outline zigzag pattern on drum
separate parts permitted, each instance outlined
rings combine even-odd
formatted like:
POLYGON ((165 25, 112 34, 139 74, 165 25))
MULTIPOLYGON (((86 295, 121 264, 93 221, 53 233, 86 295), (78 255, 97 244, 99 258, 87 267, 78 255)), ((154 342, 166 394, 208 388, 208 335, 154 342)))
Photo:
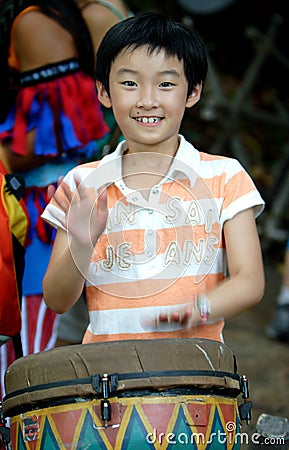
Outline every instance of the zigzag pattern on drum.
POLYGON ((163 397, 151 395, 144 397, 114 398, 110 399, 112 410, 112 427, 104 429, 100 411, 100 400, 84 401, 72 404, 53 406, 46 408, 27 412, 11 419, 11 433, 13 449, 21 450, 40 449, 59 450, 65 448, 78 449, 126 450, 133 449, 166 450, 170 448, 179 449, 187 448, 186 444, 193 443, 189 447, 196 450, 203 450, 209 448, 208 444, 212 441, 212 448, 226 450, 239 449, 237 438, 240 431, 240 422, 237 412, 237 400, 232 398, 218 397, 207 395, 199 396, 187 395, 163 397), (218 436, 222 437, 222 442, 217 442, 218 436), (25 419, 28 425, 23 427, 25 419))

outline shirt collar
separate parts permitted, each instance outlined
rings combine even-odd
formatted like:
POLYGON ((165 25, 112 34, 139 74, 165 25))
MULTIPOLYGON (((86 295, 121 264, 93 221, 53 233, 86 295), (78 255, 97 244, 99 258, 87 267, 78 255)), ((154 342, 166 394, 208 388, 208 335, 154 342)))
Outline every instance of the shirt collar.
MULTIPOLYGON (((180 176, 179 174, 184 174, 190 181, 190 186, 193 187, 198 176, 198 171, 200 160, 199 151, 181 135, 179 135, 180 142, 179 147, 167 176, 164 180, 164 182, 168 181, 180 176)), ((122 182, 122 156, 125 150, 127 150, 127 145, 126 141, 122 141, 117 147, 115 151, 112 153, 103 157, 100 161, 98 167, 101 168, 101 177, 102 185, 108 185, 114 183, 118 184, 122 182)))
POLYGON ((170 178, 174 179, 183 174, 190 180, 190 187, 193 187, 198 176, 198 172, 200 160, 200 155, 198 150, 181 135, 179 135, 180 143, 178 150, 174 158, 174 160, 168 173, 166 178, 170 178))

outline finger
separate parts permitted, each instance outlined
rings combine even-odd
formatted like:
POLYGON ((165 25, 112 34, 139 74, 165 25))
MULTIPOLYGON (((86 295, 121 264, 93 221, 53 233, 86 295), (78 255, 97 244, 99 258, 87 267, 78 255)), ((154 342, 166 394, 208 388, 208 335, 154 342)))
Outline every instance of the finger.
POLYGON ((171 313, 168 314, 162 313, 159 315, 159 321, 163 323, 166 322, 166 323, 177 322, 181 323, 182 319, 182 314, 178 311, 171 313))
POLYGON ((171 320, 169 315, 167 314, 161 313, 158 318, 159 320, 159 322, 170 322, 170 320, 171 320))
POLYGON ((74 174, 73 179, 74 177, 75 186, 76 188, 74 192, 73 201, 76 202, 86 198, 87 196, 87 188, 85 188, 85 184, 84 183, 79 176, 79 174, 74 174))
MULTIPOLYGON (((47 189, 47 196, 50 201, 52 197, 53 197, 55 193, 57 188, 56 189, 55 184, 50 184, 47 189)), ((58 177, 57 182, 57 186, 59 186, 63 180, 64 179, 64 175, 63 177, 62 175, 58 177)))
POLYGON ((108 214, 107 193, 106 189, 99 193, 97 204, 96 216, 97 220, 98 229, 100 230, 100 233, 102 233, 106 226, 108 214))
POLYGON ((53 197, 56 190, 56 187, 55 186, 51 184, 51 185, 48 186, 47 191, 47 196, 50 201, 52 197, 53 197))
POLYGON ((72 198, 72 194, 70 190, 66 184, 62 183, 57 190, 57 194, 53 196, 53 202, 61 209, 66 213, 67 213, 71 205, 72 198))
POLYGON ((107 190, 105 189, 103 190, 98 192, 98 207, 100 210, 107 211, 108 207, 107 206, 107 190))
POLYGON ((61 174, 58 178, 57 182, 58 186, 61 184, 64 178, 63 174, 62 176, 61 174))
POLYGON ((73 179, 75 184, 75 188, 76 188, 73 195, 73 202, 78 202, 83 200, 87 200, 89 198, 92 203, 96 203, 97 196, 95 194, 95 189, 91 187, 87 187, 85 184, 85 180, 82 179, 79 173, 78 174, 77 172, 73 174, 73 179))
POLYGON ((178 322, 182 324, 186 321, 186 316, 184 311, 182 310, 178 311, 176 311, 170 314, 170 320, 173 322, 178 322))
POLYGON ((181 324, 182 325, 187 326, 187 325, 191 319, 191 313, 189 310, 185 309, 181 309, 181 310, 173 312, 168 315, 167 322, 176 322, 181 324))
POLYGON ((194 303, 192 303, 188 305, 186 309, 186 328, 191 328, 197 325, 198 323, 196 320, 196 312, 194 303))

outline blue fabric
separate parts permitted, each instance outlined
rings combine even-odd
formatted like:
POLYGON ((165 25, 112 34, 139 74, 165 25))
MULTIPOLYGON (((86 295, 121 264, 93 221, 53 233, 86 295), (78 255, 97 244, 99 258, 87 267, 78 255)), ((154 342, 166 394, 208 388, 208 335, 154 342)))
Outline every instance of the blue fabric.
POLYGON ((79 164, 79 158, 75 157, 73 158, 65 158, 56 160, 52 162, 48 162, 43 165, 29 171, 21 173, 21 174, 25 180, 26 187, 33 187, 31 186, 43 187, 47 186, 58 181, 59 176, 63 176, 74 167, 79 164))
MULTIPOLYGON (((36 223, 39 217, 39 212, 34 203, 34 192, 32 192, 26 200, 26 204, 30 219, 30 227, 28 236, 29 244, 26 249, 25 260, 25 267, 23 281, 23 295, 33 295, 42 293, 42 281, 48 265, 56 232, 56 230, 47 224, 49 228, 49 233, 51 233, 50 243, 44 243, 39 239, 37 234, 36 223)), ((45 200, 39 196, 38 199, 42 207, 45 207, 45 200)))
POLYGON ((27 248, 25 256, 25 267, 23 281, 23 295, 35 295, 43 293, 42 285, 42 281, 48 266, 52 249, 52 244, 46 244, 41 241, 35 236, 31 244, 27 248))
MULTIPOLYGON (((57 143, 54 128, 54 116, 53 111, 49 103, 45 101, 40 104, 36 97, 34 97, 29 117, 29 129, 37 128, 35 143, 35 155, 58 155, 57 143)), ((60 127, 63 146, 65 151, 75 148, 81 147, 81 143, 76 136, 72 122, 62 111, 59 111, 60 127)))
MULTIPOLYGON (((63 112, 60 112, 60 116, 59 114, 61 125, 61 133, 63 146, 65 151, 67 151, 71 149, 72 148, 77 148, 81 147, 81 143, 78 139, 74 131, 74 128, 69 118, 67 118, 63 112)), ((84 151, 83 149, 80 151, 84 151)))
POLYGON ((34 153, 37 155, 47 155, 52 154, 57 155, 57 143, 53 125, 54 125, 54 121, 52 111, 48 104, 49 103, 44 102, 41 108, 38 102, 34 98, 31 111, 29 115, 29 127, 36 128, 35 142, 34 147, 34 153), (35 115, 39 116, 38 121, 35 115))
MULTIPOLYGON (((58 155, 57 143, 54 128, 54 116, 52 108, 46 99, 40 103, 38 98, 34 96, 28 118, 27 129, 29 131, 36 129, 35 142, 35 146, 34 151, 36 155, 58 155)), ((93 157, 98 150, 98 146, 95 141, 90 142, 89 144, 83 147, 76 134, 71 119, 68 117, 60 110, 58 114, 60 121, 60 130, 64 151, 69 151, 69 153, 73 158, 73 149, 75 149, 79 155, 89 159, 93 157)), ((12 132, 15 121, 15 106, 10 111, 5 121, 0 126, 0 133, 7 131, 8 132, 12 132)))
POLYGON ((11 130, 13 127, 15 120, 15 107, 12 107, 5 121, 1 124, 0 125, 0 133, 11 130))

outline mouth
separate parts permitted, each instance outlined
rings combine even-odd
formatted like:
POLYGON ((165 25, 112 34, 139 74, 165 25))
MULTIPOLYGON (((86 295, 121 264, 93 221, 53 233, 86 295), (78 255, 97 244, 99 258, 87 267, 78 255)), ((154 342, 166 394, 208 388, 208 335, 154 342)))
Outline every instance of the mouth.
POLYGON ((160 122, 160 121, 164 119, 161 117, 149 117, 146 116, 142 117, 135 117, 134 119, 138 122, 146 124, 148 123, 151 124, 160 122))

